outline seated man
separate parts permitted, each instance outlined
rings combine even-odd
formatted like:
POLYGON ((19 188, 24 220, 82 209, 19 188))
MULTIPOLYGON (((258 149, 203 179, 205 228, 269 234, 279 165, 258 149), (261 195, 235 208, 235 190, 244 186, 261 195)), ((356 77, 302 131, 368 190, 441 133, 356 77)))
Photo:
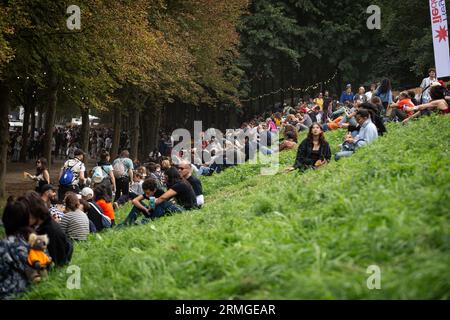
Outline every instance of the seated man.
POLYGON ((60 222, 64 215, 64 206, 60 205, 57 204, 57 195, 56 191, 57 189, 53 185, 47 184, 41 187, 41 198, 44 202, 48 209, 49 209, 51 216, 55 221, 60 222))
POLYGON ((150 218, 152 210, 153 210, 152 205, 152 201, 154 201, 156 197, 159 197, 164 194, 164 190, 158 189, 158 184, 155 179, 149 178, 144 181, 142 185, 143 190, 144 194, 138 196, 132 200, 133 205, 134 205, 132 209, 124 221, 119 225, 122 226, 134 224, 138 217, 140 213, 143 213, 146 218, 150 218), (145 204, 144 201, 145 200, 151 201, 149 204, 145 204))
MULTIPOLYGON (((355 118, 360 127, 358 135, 354 138, 348 135, 345 140, 345 145, 348 146, 348 143, 352 144, 355 151, 359 148, 368 144, 369 144, 378 138, 378 131, 376 127, 371 120, 368 111, 364 109, 361 109, 356 112, 355 118)), ((354 152, 354 151, 346 149, 348 150, 338 152, 335 155, 335 160, 337 161, 343 157, 347 157, 351 156, 354 152)))
POLYGON ((204 199, 202 185, 201 181, 192 174, 192 167, 190 163, 186 161, 182 161, 178 166, 178 169, 181 176, 183 178, 190 184, 195 194, 197 202, 197 206, 200 207, 204 204, 204 199))

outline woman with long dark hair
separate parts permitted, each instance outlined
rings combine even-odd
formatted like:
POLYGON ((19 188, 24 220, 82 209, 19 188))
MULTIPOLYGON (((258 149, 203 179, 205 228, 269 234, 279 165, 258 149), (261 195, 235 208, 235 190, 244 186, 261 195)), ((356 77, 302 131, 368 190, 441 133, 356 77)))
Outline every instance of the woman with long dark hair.
POLYGON ((296 159, 294 166, 285 170, 288 172, 298 169, 303 171, 309 169, 317 169, 327 164, 331 159, 331 151, 328 142, 326 141, 322 127, 318 123, 314 123, 310 128, 307 138, 303 140, 298 149, 296 159))
POLYGON ((386 113, 387 107, 391 104, 393 103, 392 91, 392 87, 391 82, 389 79, 383 79, 380 85, 377 89, 374 95, 380 98, 383 106, 382 115, 383 117, 386 113))
POLYGON ((32 180, 36 182, 36 186, 35 191, 39 193, 41 193, 41 189, 44 185, 49 184, 50 184, 50 175, 48 170, 48 166, 46 158, 39 158, 36 162, 36 171, 35 175, 31 175, 30 173, 26 172, 23 174, 27 177, 32 180))
POLYGON ((24 204, 10 197, 3 212, 2 220, 7 238, 0 240, 0 300, 5 299, 14 298, 16 294, 24 292, 30 283, 27 276, 27 263, 29 247, 28 240, 31 230, 28 225, 29 221, 29 212, 24 204))
POLYGON ((31 191, 24 194, 24 196, 19 198, 18 201, 23 203, 27 209, 29 214, 29 226, 34 229, 38 235, 42 235, 47 234, 49 238, 48 251, 52 259, 57 266, 60 266, 70 262, 72 255, 73 248, 72 243, 62 230, 59 224, 52 218, 50 213, 44 202, 36 192, 31 191))

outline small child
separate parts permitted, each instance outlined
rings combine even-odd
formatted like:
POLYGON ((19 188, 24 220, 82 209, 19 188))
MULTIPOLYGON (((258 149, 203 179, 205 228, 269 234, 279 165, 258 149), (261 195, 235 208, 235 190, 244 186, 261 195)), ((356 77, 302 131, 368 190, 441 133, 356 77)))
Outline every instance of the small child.
POLYGON ((142 173, 141 173, 137 171, 133 173, 133 182, 130 187, 130 191, 129 196, 130 199, 133 199, 140 195, 143 195, 144 193, 143 188, 142 190, 142 185, 144 181, 142 173))
POLYGON ((342 152, 343 151, 355 151, 355 143, 348 141, 353 139, 351 132, 349 132, 345 135, 344 140, 344 142, 340 145, 339 146, 342 152))
POLYGON ((146 167, 142 166, 141 166, 135 171, 141 175, 141 179, 145 180, 147 177, 147 171, 146 167))

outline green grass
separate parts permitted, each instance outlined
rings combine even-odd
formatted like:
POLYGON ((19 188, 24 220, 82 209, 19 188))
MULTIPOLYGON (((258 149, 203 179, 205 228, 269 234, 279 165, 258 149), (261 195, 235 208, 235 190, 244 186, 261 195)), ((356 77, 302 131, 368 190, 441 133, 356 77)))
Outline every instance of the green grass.
MULTIPOLYGON (((259 166, 243 165, 203 180, 207 205, 201 210, 163 218, 148 225, 108 231, 76 245, 72 264, 81 267, 81 290, 66 290, 68 275, 64 267, 51 273, 50 280, 32 288, 23 298, 30 299, 450 299, 450 293, 450 154, 449 150, 450 132, 450 117, 431 117, 403 126, 391 125, 389 134, 350 158, 335 162, 318 171, 264 176, 259 175, 259 166), (366 268, 377 264, 381 269, 381 290, 368 290, 366 268)), ((344 132, 334 132, 326 135, 335 152, 344 132)), ((280 161, 284 167, 293 163, 295 151, 281 154, 280 161)), ((123 210, 118 215, 120 221, 127 213, 123 210)))

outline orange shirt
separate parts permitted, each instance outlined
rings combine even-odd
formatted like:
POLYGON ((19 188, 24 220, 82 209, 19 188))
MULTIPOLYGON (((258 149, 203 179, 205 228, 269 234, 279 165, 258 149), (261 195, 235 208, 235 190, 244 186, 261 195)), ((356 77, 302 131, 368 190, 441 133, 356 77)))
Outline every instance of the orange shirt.
POLYGON ((111 220, 115 220, 115 214, 114 209, 112 203, 109 203, 102 199, 102 200, 97 201, 96 204, 103 210, 104 214, 110 218, 111 220))
POLYGON ((337 118, 331 122, 327 123, 327 125, 330 131, 331 130, 335 130, 339 128, 339 124, 343 118, 342 116, 337 118))
POLYGON ((41 267, 41 268, 45 268, 46 266, 50 265, 51 261, 51 260, 42 250, 30 249, 29 252, 28 258, 28 262, 30 266, 33 266, 35 262, 39 262, 41 267))
POLYGON ((411 100, 412 99, 403 99, 398 102, 398 109, 403 110, 407 113, 408 116, 410 116, 415 112, 409 111, 408 112, 403 109, 406 107, 413 108, 414 106, 414 105, 411 100))

